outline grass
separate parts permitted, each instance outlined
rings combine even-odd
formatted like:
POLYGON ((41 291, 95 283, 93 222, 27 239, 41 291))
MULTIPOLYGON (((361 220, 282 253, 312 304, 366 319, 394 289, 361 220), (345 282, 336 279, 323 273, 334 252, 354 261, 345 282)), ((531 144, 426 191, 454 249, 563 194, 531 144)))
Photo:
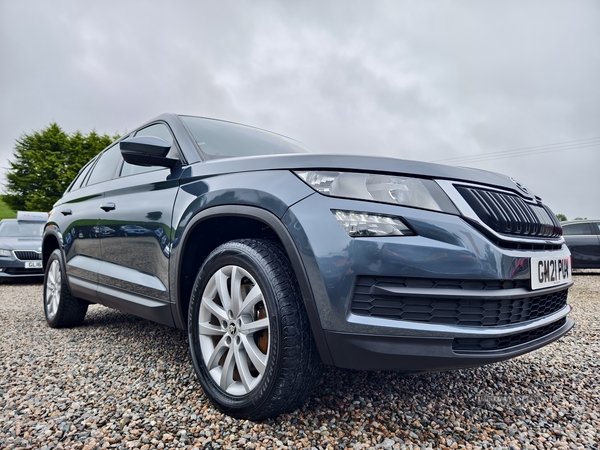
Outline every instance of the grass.
POLYGON ((17 212, 12 210, 3 200, 1 196, 0 197, 0 219, 11 218, 16 218, 17 216, 17 212))

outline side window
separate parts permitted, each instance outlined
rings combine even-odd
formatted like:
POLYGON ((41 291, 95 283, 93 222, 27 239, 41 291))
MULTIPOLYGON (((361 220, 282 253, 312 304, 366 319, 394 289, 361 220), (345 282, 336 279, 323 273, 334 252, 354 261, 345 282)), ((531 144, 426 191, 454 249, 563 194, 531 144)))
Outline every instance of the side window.
POLYGON ((581 223, 577 224, 572 224, 563 226, 563 235, 590 235, 596 233, 592 233, 589 223, 581 223))
POLYGON ((115 173, 118 164, 122 160, 118 144, 111 147, 100 155, 98 161, 93 168, 88 180, 87 185, 95 184, 101 182, 112 179, 115 173))
POLYGON ((600 235, 600 222, 595 222, 593 226, 595 232, 600 235))
MULTIPOLYGON (((157 123, 138 131, 134 136, 155 136, 161 138, 173 146, 172 147, 167 157, 177 158, 176 151, 173 145, 173 138, 169 129, 164 123, 157 123)), ((120 177, 141 173, 152 171, 165 168, 158 166, 140 166, 134 165, 124 162, 120 173, 120 177)))
POLYGON ((76 177, 69 187, 67 191, 73 191, 77 189, 81 186, 90 170, 96 158, 94 158, 89 162, 81 169, 76 177))

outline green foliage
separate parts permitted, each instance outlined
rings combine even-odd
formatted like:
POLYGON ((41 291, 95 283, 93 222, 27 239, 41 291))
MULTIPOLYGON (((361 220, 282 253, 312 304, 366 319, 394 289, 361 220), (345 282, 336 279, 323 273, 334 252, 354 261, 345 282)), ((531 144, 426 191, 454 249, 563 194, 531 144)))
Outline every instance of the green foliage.
POLYGON ((573 220, 587 220, 587 218, 577 217, 573 220))
POLYGON ((17 217, 17 213, 7 205, 4 201, 2 197, 0 197, 0 220, 7 218, 15 218, 17 217))
POLYGON ((563 221, 567 221, 567 219, 566 215, 559 213, 557 214, 556 215, 557 219, 562 222, 563 221))
POLYGON ((56 123, 51 123, 47 128, 28 134, 23 134, 16 142, 13 154, 14 159, 9 162, 9 167, 7 171, 4 200, 8 206, 14 210, 37 211, 49 211, 69 185, 83 165, 119 136, 100 135, 93 131, 86 135, 79 132, 69 135, 62 130, 56 123))

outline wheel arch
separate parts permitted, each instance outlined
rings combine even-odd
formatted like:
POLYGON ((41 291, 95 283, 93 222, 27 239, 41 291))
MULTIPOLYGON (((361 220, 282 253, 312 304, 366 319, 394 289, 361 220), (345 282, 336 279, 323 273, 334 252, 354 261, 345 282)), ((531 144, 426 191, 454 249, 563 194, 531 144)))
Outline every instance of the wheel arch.
POLYGON ((45 271, 48 260, 53 251, 57 249, 61 249, 62 247, 60 243, 62 242, 62 238, 54 228, 50 227, 47 230, 44 236, 42 244, 42 263, 45 271))
POLYGON ((223 243, 236 239, 251 238, 267 239, 279 243, 291 263, 299 284, 302 296, 315 342, 322 360, 326 364, 333 364, 319 318, 310 282, 299 252, 291 236, 285 226, 276 215, 266 210, 253 206, 237 205, 223 205, 212 207, 200 212, 190 219, 181 237, 180 246, 172 255, 176 266, 172 272, 172 286, 177 286, 174 290, 174 308, 173 313, 175 325, 179 328, 186 329, 190 296, 195 278, 200 267, 210 252, 223 243))

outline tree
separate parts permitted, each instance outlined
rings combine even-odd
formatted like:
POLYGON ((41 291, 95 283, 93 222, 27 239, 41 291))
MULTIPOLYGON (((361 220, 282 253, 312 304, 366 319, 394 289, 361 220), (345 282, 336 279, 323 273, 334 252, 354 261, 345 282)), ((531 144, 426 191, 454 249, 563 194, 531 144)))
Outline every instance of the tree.
POLYGON ((559 213, 557 215, 556 213, 556 217, 559 221, 563 222, 561 221, 567 221, 567 219, 566 215, 559 213))
POLYGON ((83 165, 111 143, 118 136, 98 135, 94 130, 85 136, 80 131, 68 136, 56 123, 51 123, 47 128, 28 134, 24 134, 16 140, 15 148, 13 153, 14 159, 10 161, 6 176, 7 180, 5 187, 4 201, 14 210, 28 210, 49 211, 74 178, 83 165))
POLYGON ((576 217, 576 218, 573 219, 575 220, 587 220, 587 218, 580 217, 576 217))

